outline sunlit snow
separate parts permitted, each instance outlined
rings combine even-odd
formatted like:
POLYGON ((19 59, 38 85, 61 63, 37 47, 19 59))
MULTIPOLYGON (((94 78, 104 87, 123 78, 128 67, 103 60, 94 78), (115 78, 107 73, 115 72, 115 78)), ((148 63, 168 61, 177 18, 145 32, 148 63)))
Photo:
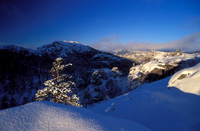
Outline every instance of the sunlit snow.
POLYGON ((93 107, 89 109, 95 112, 113 117, 127 119, 139 123, 152 130, 157 131, 200 131, 200 97, 193 89, 200 89, 199 83, 200 77, 199 69, 200 64, 195 67, 183 70, 176 74, 170 79, 170 77, 148 84, 145 84, 126 94, 99 104, 97 104, 93 107), (191 73, 191 76, 188 76, 188 78, 183 78, 182 80, 178 80, 173 84, 181 85, 185 85, 188 89, 188 91, 183 92, 180 86, 175 87, 175 86, 168 88, 168 82, 171 83, 171 79, 173 81, 177 79, 179 75, 184 72, 191 73), (190 93, 193 92, 193 94, 190 93))
POLYGON ((175 87, 183 91, 188 93, 192 93, 198 95, 200 95, 200 63, 195 66, 190 68, 188 68, 184 69, 178 72, 173 75, 169 82, 169 87, 175 87))
POLYGON ((123 119, 100 115, 92 112, 89 110, 82 108, 75 107, 69 106, 65 106, 60 104, 49 102, 44 102, 46 101, 42 102, 35 102, 27 104, 22 106, 4 110, 0 111, 0 130, 3 131, 134 131, 132 130, 139 131, 146 131, 150 130, 146 128, 145 127, 131 121, 123 119))

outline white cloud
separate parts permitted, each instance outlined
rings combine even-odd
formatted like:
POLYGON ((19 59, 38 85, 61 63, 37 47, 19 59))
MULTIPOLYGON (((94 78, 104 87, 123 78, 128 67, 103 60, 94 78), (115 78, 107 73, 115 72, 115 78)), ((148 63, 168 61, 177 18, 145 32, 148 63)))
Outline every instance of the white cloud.
POLYGON ((103 38, 96 42, 92 45, 91 46, 97 49, 107 51, 112 51, 120 49, 124 49, 124 48, 123 44, 118 42, 118 36, 114 34, 114 35, 106 37, 103 38))
POLYGON ((143 42, 139 43, 140 42, 129 42, 125 44, 116 41, 118 37, 115 35, 103 38, 93 44, 92 47, 102 50, 107 51, 113 51, 122 49, 133 50, 176 50, 180 48, 182 48, 183 51, 191 51, 200 50, 200 33, 195 33, 178 40, 174 40, 170 42, 162 43, 152 43, 146 42, 148 43, 143 42))

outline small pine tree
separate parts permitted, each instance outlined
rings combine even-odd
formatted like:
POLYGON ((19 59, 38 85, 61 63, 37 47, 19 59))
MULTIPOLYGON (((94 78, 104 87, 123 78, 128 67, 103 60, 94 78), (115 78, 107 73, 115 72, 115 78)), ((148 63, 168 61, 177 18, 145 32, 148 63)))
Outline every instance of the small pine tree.
POLYGON ((104 95, 101 85, 102 87, 102 80, 104 77, 104 75, 106 75, 104 70, 102 69, 98 70, 97 70, 92 73, 91 81, 91 85, 88 86, 85 90, 85 98, 88 99, 88 103, 91 104, 95 103, 101 100, 102 99, 104 98, 102 96, 104 95))
POLYGON ((178 51, 180 56, 181 54, 182 56, 182 49, 180 47, 178 51))
POLYGON ((51 74, 54 78, 50 80, 45 81, 44 84, 46 87, 42 90, 38 90, 38 91, 35 95, 37 101, 40 101, 49 100, 53 102, 65 104, 69 104, 73 106, 81 106, 78 101, 79 101, 79 99, 74 93, 73 95, 72 88, 73 90, 76 86, 76 84, 68 79, 72 78, 71 77, 71 76, 64 74, 61 75, 61 72, 65 69, 63 68, 68 68, 72 66, 72 64, 70 63, 66 65, 62 65, 63 61, 63 59, 61 58, 57 58, 53 64, 53 66, 50 71, 51 74), (68 81, 65 80, 67 79, 68 81))

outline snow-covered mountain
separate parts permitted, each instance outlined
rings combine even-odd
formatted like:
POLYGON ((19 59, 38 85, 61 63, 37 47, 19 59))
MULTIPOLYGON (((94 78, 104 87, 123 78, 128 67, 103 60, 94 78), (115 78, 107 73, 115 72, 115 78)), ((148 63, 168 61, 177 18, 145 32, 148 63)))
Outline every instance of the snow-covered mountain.
POLYGON ((75 64, 73 65, 80 64, 93 65, 97 66, 94 68, 112 68, 113 66, 117 66, 127 75, 129 71, 130 70, 125 67, 129 67, 131 66, 133 62, 124 58, 120 57, 117 56, 106 52, 100 51, 89 46, 88 45, 79 43, 75 41, 54 41, 53 43, 44 45, 40 47, 36 50, 28 49, 14 45, 0 45, 0 49, 1 51, 5 51, 26 54, 24 55, 30 54, 28 55, 32 54, 37 55, 41 57, 45 57, 47 56, 51 58, 51 59, 55 59, 58 57, 62 57, 66 63, 69 62, 75 64))
MULTIPOLYGON (((54 54, 58 57, 67 57, 68 54, 83 53, 89 52, 93 52, 98 51, 93 48, 87 45, 84 45, 79 43, 75 41, 56 41, 51 44, 48 44, 40 47, 35 51, 40 55, 42 55, 46 53, 49 54, 54 54)), ((99 50, 98 52, 100 52, 99 50)))
POLYGON ((176 130, 185 131, 200 131, 200 96, 199 92, 200 88, 199 84, 200 76, 199 74, 200 68, 199 69, 200 63, 194 67, 185 69, 178 72, 171 77, 166 78, 149 84, 144 84, 128 93, 123 95, 95 105, 96 106, 89 108, 94 112, 109 116, 130 120, 138 123, 152 130, 157 131, 178 131, 176 130), (184 73, 185 78, 182 77, 184 73), (172 86, 169 89, 168 86, 172 86))
POLYGON ((12 45, 0 46, 0 61, 2 61, 0 64, 0 86, 3 88, 0 88, 0 108, 3 109, 10 107, 12 107, 31 102, 35 100, 35 94, 38 89, 44 89, 44 82, 50 78, 49 72, 52 66, 52 62, 58 57, 63 57, 65 64, 72 63, 73 65, 70 70, 65 72, 72 76, 72 80, 76 83, 77 87, 76 88, 78 92, 86 88, 90 83, 91 77, 94 70, 103 68, 107 68, 111 70, 114 67, 118 67, 121 72, 123 76, 127 76, 129 72, 129 68, 133 65, 131 61, 102 51, 97 50, 87 45, 84 45, 76 42, 70 41, 57 41, 40 47, 36 50, 32 50, 12 45))
POLYGON ((31 131, 35 130, 46 131, 131 131, 135 130, 140 131, 149 131, 149 129, 143 126, 131 121, 123 119, 106 116, 94 113, 89 110, 82 108, 61 105, 56 103, 48 102, 43 101, 45 102, 37 102, 31 103, 18 107, 1 111, 0 112, 0 127, 1 131, 17 131, 21 130, 26 131, 30 130, 31 131))
POLYGON ((77 42, 71 41, 56 41, 51 44, 43 45, 45 46, 40 47, 36 50, 37 54, 41 56, 47 54, 53 58, 62 57, 63 57, 66 62, 69 62, 75 64, 85 64, 88 66, 92 65, 96 65, 95 69, 96 68, 111 68, 114 66, 118 66, 123 72, 127 74, 129 70, 128 70, 123 67, 131 66, 132 62, 131 62, 128 60, 111 54, 106 52, 100 51, 91 47, 87 45, 84 45, 77 42))
POLYGON ((39 46, 36 50, 30 49, 29 49, 15 45, 0 45, 0 50, 7 50, 11 52, 19 52, 17 53, 24 52, 28 52, 36 54, 41 56, 42 55, 46 53, 49 54, 55 53, 59 56, 57 57, 66 57, 67 54, 72 53, 81 53, 90 52, 95 49, 87 45, 84 45, 79 43, 75 41, 54 41, 53 43, 44 45, 40 47, 39 46))
POLYGON ((36 51, 31 49, 29 49, 22 47, 14 45, 0 45, 0 50, 8 50, 6 51, 12 52, 21 53, 25 55, 36 54, 36 51))

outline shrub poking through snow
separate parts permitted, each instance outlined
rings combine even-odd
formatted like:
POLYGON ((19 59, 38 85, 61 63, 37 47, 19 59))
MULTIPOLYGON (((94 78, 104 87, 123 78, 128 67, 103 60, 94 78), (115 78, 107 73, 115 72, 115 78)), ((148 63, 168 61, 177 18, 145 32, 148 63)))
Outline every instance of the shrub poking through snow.
POLYGON ((53 64, 53 66, 50 71, 51 74, 54 78, 50 80, 45 81, 44 84, 46 87, 42 90, 38 90, 38 91, 35 95, 36 100, 38 101, 42 101, 49 100, 53 102, 72 105, 73 106, 81 106, 79 103, 79 98, 78 98, 75 93, 74 95, 72 90, 76 87, 76 84, 68 79, 72 78, 71 77, 71 76, 65 74, 61 74, 61 73, 65 68, 69 68, 72 67, 72 64, 70 63, 66 65, 62 65, 63 61, 63 59, 61 58, 57 58, 53 64))

